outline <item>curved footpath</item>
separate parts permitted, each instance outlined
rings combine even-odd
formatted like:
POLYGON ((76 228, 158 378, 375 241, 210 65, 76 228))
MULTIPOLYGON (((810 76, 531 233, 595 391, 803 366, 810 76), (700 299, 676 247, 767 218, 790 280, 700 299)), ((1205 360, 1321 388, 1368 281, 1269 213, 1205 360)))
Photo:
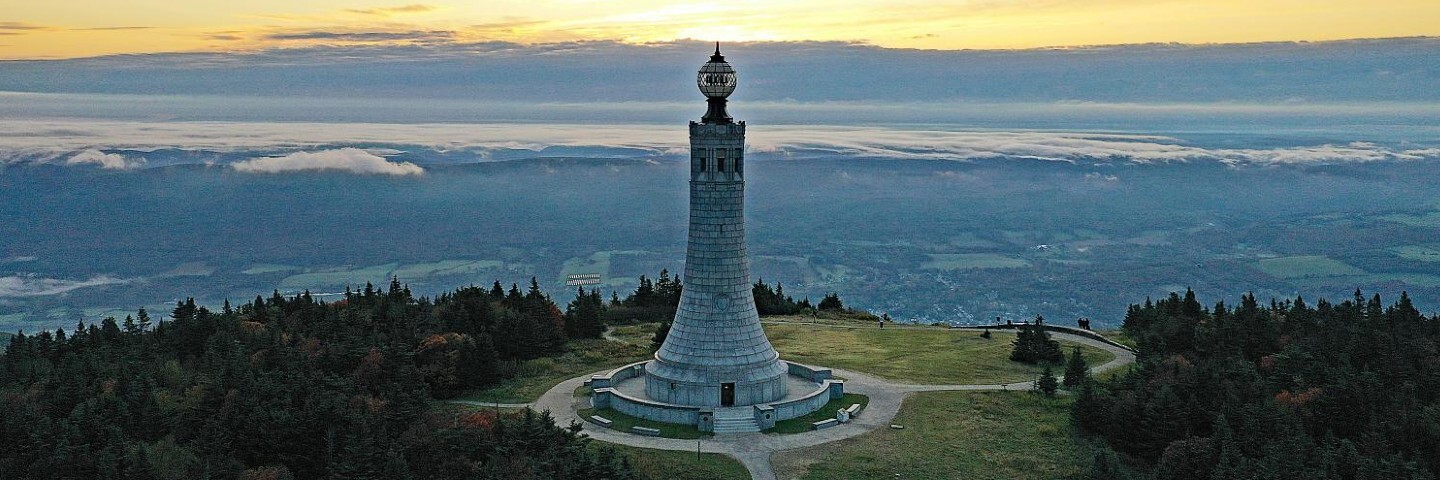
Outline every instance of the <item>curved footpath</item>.
MULTIPOLYGON (((1034 386, 1030 381, 1002 384, 956 385, 922 385, 898 383, 854 371, 833 369, 835 375, 845 379, 847 393, 857 393, 870 397, 867 408, 849 423, 826 429, 798 434, 774 435, 759 433, 722 434, 696 441, 643 436, 597 427, 582 420, 577 413, 578 409, 590 407, 585 397, 576 397, 573 392, 591 377, 586 375, 561 382, 531 404, 498 404, 502 407, 529 407, 539 410, 549 410, 559 424, 563 425, 573 421, 587 425, 585 431, 590 437, 605 442, 644 448, 685 451, 699 451, 727 455, 738 459, 756 480, 776 480, 770 459, 778 451, 808 447, 854 437, 879 428, 886 428, 897 414, 905 398, 915 392, 954 391, 1031 390, 1034 386)), ((1128 350, 1091 338, 1052 331, 1052 337, 1104 349, 1115 355, 1114 360, 1090 369, 1092 373, 1103 373, 1133 363, 1136 357, 1128 350)), ((459 401, 466 404, 492 406, 496 403, 459 401)))

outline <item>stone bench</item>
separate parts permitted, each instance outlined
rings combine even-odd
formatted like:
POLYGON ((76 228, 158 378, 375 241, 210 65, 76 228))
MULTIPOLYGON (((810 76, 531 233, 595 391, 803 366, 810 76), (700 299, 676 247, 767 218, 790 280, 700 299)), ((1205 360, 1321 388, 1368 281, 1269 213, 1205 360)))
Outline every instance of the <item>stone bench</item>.
POLYGON ((648 436, 660 436, 660 430, 653 428, 638 426, 632 426, 631 429, 632 433, 648 436))
POLYGON ((846 411, 852 418, 858 416, 858 415, 862 409, 862 405, 857 403, 851 405, 845 409, 846 411))
POLYGON ((599 425, 606 427, 611 427, 614 421, 598 415, 591 415, 588 420, 599 425))
POLYGON ((832 419, 821 420, 823 421, 812 422, 812 429, 819 430, 836 426, 840 424, 837 419, 831 418, 832 419))

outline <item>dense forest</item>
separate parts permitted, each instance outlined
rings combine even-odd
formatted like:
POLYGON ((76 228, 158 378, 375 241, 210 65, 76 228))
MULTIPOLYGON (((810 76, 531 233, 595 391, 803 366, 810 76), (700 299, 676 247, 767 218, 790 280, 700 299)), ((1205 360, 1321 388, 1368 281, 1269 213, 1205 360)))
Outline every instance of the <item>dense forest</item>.
MULTIPOLYGON (((0 446, 0 480, 43 478, 164 479, 241 478, 260 479, 634 478, 626 459, 606 449, 588 448, 578 425, 556 426, 547 412, 506 415, 439 408, 437 401, 514 376, 520 362, 564 353, 570 339, 601 337, 610 321, 668 321, 674 314, 682 290, 680 279, 662 271, 657 282, 642 276, 639 287, 622 300, 614 292, 606 303, 599 290, 578 289, 563 310, 532 280, 525 291, 519 285, 461 288, 432 298, 416 297, 395 278, 385 290, 369 286, 327 303, 306 292, 288 298, 277 293, 234 306, 227 301, 218 313, 189 300, 178 302, 166 319, 155 321, 144 309, 122 320, 107 318, 71 329, 14 335, 0 358, 0 446)), ((772 313, 793 313, 809 307, 758 281, 754 287, 772 313)), ((839 297, 826 297, 839 308, 839 297)))
POLYGON ((465 287, 432 299, 416 298, 396 280, 383 290, 370 287, 327 303, 305 293, 288 298, 278 294, 214 312, 189 300, 178 303, 167 319, 155 322, 145 310, 119 321, 109 318, 73 329, 14 336, 0 363, 0 479, 81 478, 114 479, 312 479, 633 478, 626 460, 606 449, 589 449, 577 426, 557 427, 548 413, 504 414, 445 410, 433 401, 499 380, 513 362, 562 352, 569 335, 599 336, 604 307, 597 292, 579 291, 564 313, 532 280, 529 290, 465 287))
POLYGON ((1073 419, 1082 430, 1097 434, 1122 455, 1106 450, 1097 453, 1091 478, 1226 479, 1433 479, 1440 470, 1440 317, 1424 317, 1405 294, 1387 308, 1378 295, 1367 298, 1357 290, 1353 298, 1337 303, 1320 300, 1311 305, 1301 298, 1261 305, 1253 295, 1243 296, 1239 305, 1203 306, 1192 292, 1130 307, 1122 329, 1138 343, 1138 362, 1131 371, 1112 380, 1082 382, 1073 405, 1073 419))
MULTIPOLYGON (((613 292, 605 315, 609 321, 642 323, 655 322, 668 322, 673 319, 683 291, 681 279, 677 276, 672 277, 668 270, 661 270, 657 279, 653 280, 644 275, 639 276, 637 288, 623 299, 613 292)), ((758 314, 762 316, 804 314, 819 311, 833 311, 844 310, 843 302, 837 293, 827 294, 818 305, 813 305, 806 297, 798 301, 785 293, 783 284, 778 283, 773 287, 761 279, 752 285, 752 292, 758 314)))

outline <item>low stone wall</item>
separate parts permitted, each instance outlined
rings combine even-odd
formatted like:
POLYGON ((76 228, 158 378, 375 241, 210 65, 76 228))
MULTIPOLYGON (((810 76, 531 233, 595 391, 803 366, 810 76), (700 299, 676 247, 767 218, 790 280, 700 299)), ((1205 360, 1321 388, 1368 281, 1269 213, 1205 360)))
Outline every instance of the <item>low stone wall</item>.
MULTIPOLYGON (((773 411, 774 421, 782 421, 800 417, 816 411, 821 408, 831 400, 843 396, 843 388, 844 382, 840 380, 824 380, 817 389, 800 398, 784 402, 769 404, 773 411)), ((757 415, 761 413, 757 411, 757 415)))
POLYGON ((645 360, 622 366, 604 374, 592 375, 590 381, 586 384, 593 389, 606 388, 611 387, 621 382, 644 374, 644 366, 649 360, 645 360))
POLYGON ((819 368, 792 362, 786 361, 789 375, 809 379, 815 383, 819 383, 832 378, 832 370, 827 368, 819 368))
POLYGON ((591 405, 596 408, 609 408, 634 417, 668 423, 692 425, 700 425, 700 415, 701 407, 674 405, 662 403, 631 397, 623 394, 610 387, 596 388, 591 397, 591 405))
MULTIPOLYGON (((590 402, 594 408, 609 408, 633 417, 667 423, 693 425, 702 431, 713 431, 714 407, 676 405, 628 396, 612 388, 621 382, 643 376, 648 360, 629 364, 603 374, 593 375, 588 383, 592 390, 590 402)), ((754 414, 757 425, 763 430, 772 428, 776 422, 804 416, 821 408, 831 400, 841 398, 844 392, 844 381, 831 379, 832 373, 830 369, 817 368, 786 361, 789 374, 819 383, 816 389, 799 398, 783 402, 754 405, 754 414)))

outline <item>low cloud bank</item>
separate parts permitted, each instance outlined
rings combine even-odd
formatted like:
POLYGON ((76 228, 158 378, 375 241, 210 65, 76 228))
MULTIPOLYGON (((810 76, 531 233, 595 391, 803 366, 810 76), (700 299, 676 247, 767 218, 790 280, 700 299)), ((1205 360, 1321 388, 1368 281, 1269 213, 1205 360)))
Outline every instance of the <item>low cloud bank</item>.
POLYGON ((278 173, 304 171, 340 171, 359 174, 377 174, 403 176, 424 174, 424 169, 410 162, 390 162, 384 158, 358 148, 343 148, 314 152, 299 152, 277 157, 261 157, 239 162, 232 165, 236 171, 255 173, 278 173))
POLYGON ((0 277, 0 298, 14 298, 59 295, 77 289, 92 287, 130 283, 129 280, 102 275, 79 281, 38 277, 34 275, 17 275, 0 277))
POLYGON ((876 129, 820 129, 813 131, 790 131, 778 135, 762 134, 751 144, 755 150, 785 153, 795 150, 832 153, 847 156, 944 160, 971 160, 997 158, 1016 158, 1069 162, 1087 160, 1157 163, 1199 161, 1214 161, 1233 165, 1250 164, 1327 164, 1384 161, 1410 161, 1440 158, 1440 148, 1399 149, 1368 142, 1359 142, 1268 148, 1212 148, 1190 145, 1182 140, 1166 136, 1053 132, 952 132, 876 129))
POLYGON ((68 165, 77 165, 90 164, 97 165, 103 169, 118 170, 126 170, 138 167, 145 163, 144 158, 131 159, 119 154, 111 153, 105 153, 99 150, 91 149, 79 152, 64 162, 68 165))
MULTIPOLYGON (((492 157, 517 158, 516 150, 555 155, 542 149, 564 147, 565 155, 683 156, 689 146, 683 125, 614 124, 600 125, 501 123, 467 124, 275 123, 201 122, 20 121, 0 120, 0 130, 14 133, 0 136, 0 164, 52 163, 93 164, 106 168, 132 168, 140 162, 96 149, 148 152, 166 149, 239 153, 262 149, 296 151, 282 156, 252 158, 230 164, 237 171, 257 173, 324 171, 403 176, 423 174, 425 170, 415 163, 390 161, 381 155, 439 153, 453 161, 486 161, 492 157), (373 149, 335 148, 344 145, 384 145, 373 149)), ((1157 163, 1211 161, 1234 165, 1331 164, 1389 161, 1440 160, 1440 142, 1422 132, 1415 134, 1419 141, 1378 142, 1354 140, 1367 134, 1328 133, 1323 141, 1299 136, 1288 144, 1275 142, 1284 135, 1265 137, 1263 146, 1206 145, 1172 135, 1035 130, 1031 131, 952 130, 919 127, 769 125, 751 130, 747 141, 752 151, 785 158, 827 156, 965 161, 1002 158, 1073 162, 1157 163)))

